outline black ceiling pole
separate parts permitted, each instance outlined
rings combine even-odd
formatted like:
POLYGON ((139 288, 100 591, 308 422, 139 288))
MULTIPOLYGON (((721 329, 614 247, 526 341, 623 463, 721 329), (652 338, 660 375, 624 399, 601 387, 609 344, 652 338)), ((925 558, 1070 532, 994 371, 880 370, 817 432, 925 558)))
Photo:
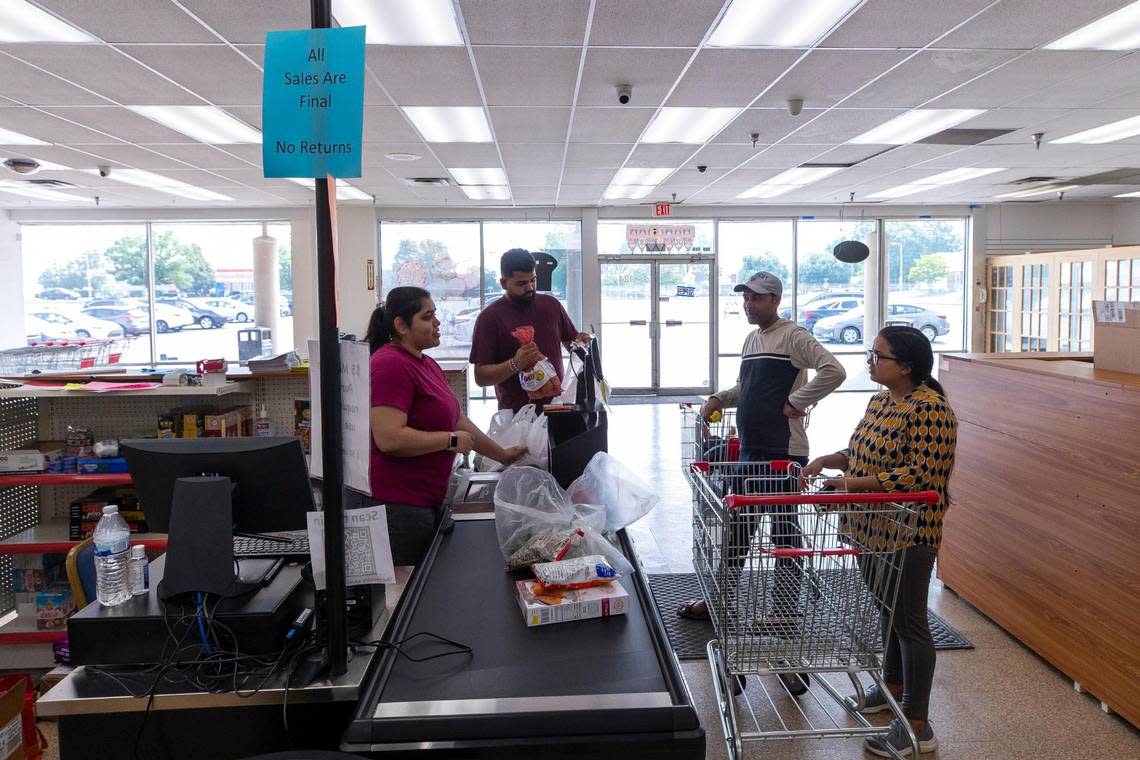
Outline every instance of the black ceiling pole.
MULTIPOLYGON (((347 669, 347 633, 345 621, 346 596, 343 543, 344 511, 342 500, 341 403, 334 218, 336 198, 330 197, 328 178, 315 178, 316 243, 318 288, 321 436, 323 479, 322 483, 325 534, 326 602, 326 629, 330 675, 342 675, 347 669)), ((311 0, 312 28, 329 28, 331 24, 331 0, 311 0)))

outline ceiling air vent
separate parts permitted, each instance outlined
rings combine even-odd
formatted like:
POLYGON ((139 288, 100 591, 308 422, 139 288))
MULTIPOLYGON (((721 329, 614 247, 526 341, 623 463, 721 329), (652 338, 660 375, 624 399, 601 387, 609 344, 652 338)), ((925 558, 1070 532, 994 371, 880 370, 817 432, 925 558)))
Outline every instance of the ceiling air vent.
POLYGON ((928 144, 951 145, 977 145, 1016 131, 1015 129, 975 129, 957 128, 944 130, 918 141, 919 143, 928 144))
POLYGON ((1058 181, 1061 178, 1053 176, 1032 176, 1024 178, 1010 181, 1009 184, 1014 185, 1032 184, 1054 182, 1058 181))
POLYGON ((18 180, 20 182, 42 188, 55 189, 75 189, 78 187, 71 183, 63 181, 51 179, 31 179, 27 180, 18 180))
POLYGON ((408 185, 416 187, 447 187, 450 183, 449 179, 444 177, 407 177, 402 180, 408 185))

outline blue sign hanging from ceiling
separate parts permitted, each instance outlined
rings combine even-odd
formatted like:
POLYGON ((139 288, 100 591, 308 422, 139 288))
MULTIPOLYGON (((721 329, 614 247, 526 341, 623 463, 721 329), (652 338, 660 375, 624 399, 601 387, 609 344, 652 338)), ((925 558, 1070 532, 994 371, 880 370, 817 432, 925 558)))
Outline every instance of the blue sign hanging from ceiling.
POLYGON ((266 178, 322 178, 328 175, 338 178, 356 178, 361 176, 361 159, 365 50, 365 26, 333 29, 316 29, 274 32, 267 33, 264 61, 263 99, 263 170, 266 178))

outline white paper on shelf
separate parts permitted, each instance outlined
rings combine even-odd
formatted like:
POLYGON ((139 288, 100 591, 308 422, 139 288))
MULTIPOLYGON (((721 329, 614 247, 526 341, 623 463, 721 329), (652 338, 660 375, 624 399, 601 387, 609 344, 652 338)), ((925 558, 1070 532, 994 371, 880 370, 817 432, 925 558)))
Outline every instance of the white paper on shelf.
POLYGON ((1114 301, 1093 301, 1095 312, 1095 321, 1100 324, 1111 323, 1127 323, 1125 309, 1128 302, 1114 301))
MULTIPOLYGON (((355 509, 345 510, 344 550, 346 586, 396 582, 389 540, 385 507, 380 505, 355 509)), ((309 512, 307 516, 309 539, 314 581, 317 589, 322 591, 326 586, 326 561, 324 547, 324 512, 309 512)))

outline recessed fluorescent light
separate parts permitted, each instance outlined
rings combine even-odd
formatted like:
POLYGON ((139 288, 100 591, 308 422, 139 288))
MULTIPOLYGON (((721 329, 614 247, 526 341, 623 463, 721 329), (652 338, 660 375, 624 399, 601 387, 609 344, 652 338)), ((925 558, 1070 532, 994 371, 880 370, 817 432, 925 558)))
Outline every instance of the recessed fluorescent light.
POLYGON ((654 168, 633 167, 620 169, 612 180, 612 185, 657 185, 666 179, 676 169, 670 168, 654 168))
POLYGON ((1116 198, 1140 198, 1140 192, 1132 192, 1128 193, 1121 194, 1113 196, 1116 198))
POLYGON ((1056 144, 1065 143, 1100 144, 1112 142, 1140 135, 1140 116, 1136 116, 1049 141, 1056 144))
POLYGON ((911 183, 897 186, 869 194, 868 198, 885 199, 892 199, 936 189, 940 185, 911 183))
POLYGON ((508 181, 505 172, 500 168, 450 168, 449 170, 458 185, 507 185, 508 181))
POLYGON ((940 187, 961 182, 1006 170, 1002 168, 960 168, 936 174, 905 184, 869 194, 869 198, 886 199, 892 199, 927 191, 940 187))
POLYGON ((411 46, 460 46, 464 44, 450 0, 384 0, 380 2, 361 0, 332 0, 332 13, 341 27, 366 26, 366 40, 367 44, 411 46))
POLYGON ((59 202, 78 202, 88 200, 86 198, 37 187, 33 185, 26 185, 12 182, 0 181, 0 192, 29 198, 59 202))
POLYGON ((420 160, 421 156, 413 153, 395 152, 391 153, 386 153, 385 156, 389 160, 405 162, 420 160))
MULTIPOLYGON (((335 180, 337 190, 336 195, 338 200, 372 200, 372 196, 340 179, 335 180)), ((299 185, 312 189, 316 186, 314 179, 299 178, 286 178, 287 180, 299 185)))
POLYGON ((1078 185, 1049 185, 1031 189, 1012 192, 997 195, 996 198, 1020 198, 1037 196, 1066 191, 1079 187, 1078 185))
POLYGON ((1045 49, 1062 50, 1131 50, 1140 47, 1140 2, 1134 2, 1075 31, 1049 44, 1045 45, 1045 49))
POLYGON ((483 143, 492 141, 490 127, 483 108, 477 107, 402 107, 405 113, 419 131, 426 142, 437 142, 441 143, 460 142, 483 143))
POLYGON ((853 144, 867 144, 900 145, 912 143, 961 123, 984 113, 984 109, 914 109, 847 141, 853 144))
POLYGON ((611 185, 606 190, 604 194, 604 200, 614 200, 623 199, 638 200, 647 196, 655 189, 655 185, 611 185))
POLYGON ((767 180, 762 184, 775 185, 805 185, 818 181, 839 171, 846 167, 804 167, 792 168, 767 180))
MULTIPOLYGON (((231 197, 186 183, 168 177, 143 170, 135 169, 114 169, 109 179, 127 184, 150 189, 193 200, 210 201, 233 201, 231 197)), ((96 174, 97 170, 83 170, 89 174, 96 174)))
POLYGON ((800 189, 804 185, 773 185, 761 183, 735 196, 740 199, 759 199, 770 198, 778 196, 794 190, 800 189))
POLYGON ((72 43, 97 42, 95 38, 67 23, 25 0, 5 0, 0 6, 0 42, 24 43, 29 42, 68 42, 72 43))
POLYGON ((750 46, 789 47, 808 46, 815 43, 860 4, 863 0, 783 0, 760 2, 756 0, 734 0, 706 44, 713 47, 745 47, 750 46))
POLYGON ((511 196, 509 187, 494 185, 465 185, 460 188, 470 200, 509 200, 511 196))
POLYGON ((35 138, 12 131, 0 128, 0 145, 48 145, 48 143, 35 138))
POLYGON ((260 143, 262 139, 260 132, 233 117, 216 106, 126 106, 131 110, 176 131, 207 144, 225 144, 260 143))
POLYGON ((660 110, 647 129, 641 141, 647 143, 669 143, 702 144, 722 129, 741 111, 737 108, 665 107, 660 110))

